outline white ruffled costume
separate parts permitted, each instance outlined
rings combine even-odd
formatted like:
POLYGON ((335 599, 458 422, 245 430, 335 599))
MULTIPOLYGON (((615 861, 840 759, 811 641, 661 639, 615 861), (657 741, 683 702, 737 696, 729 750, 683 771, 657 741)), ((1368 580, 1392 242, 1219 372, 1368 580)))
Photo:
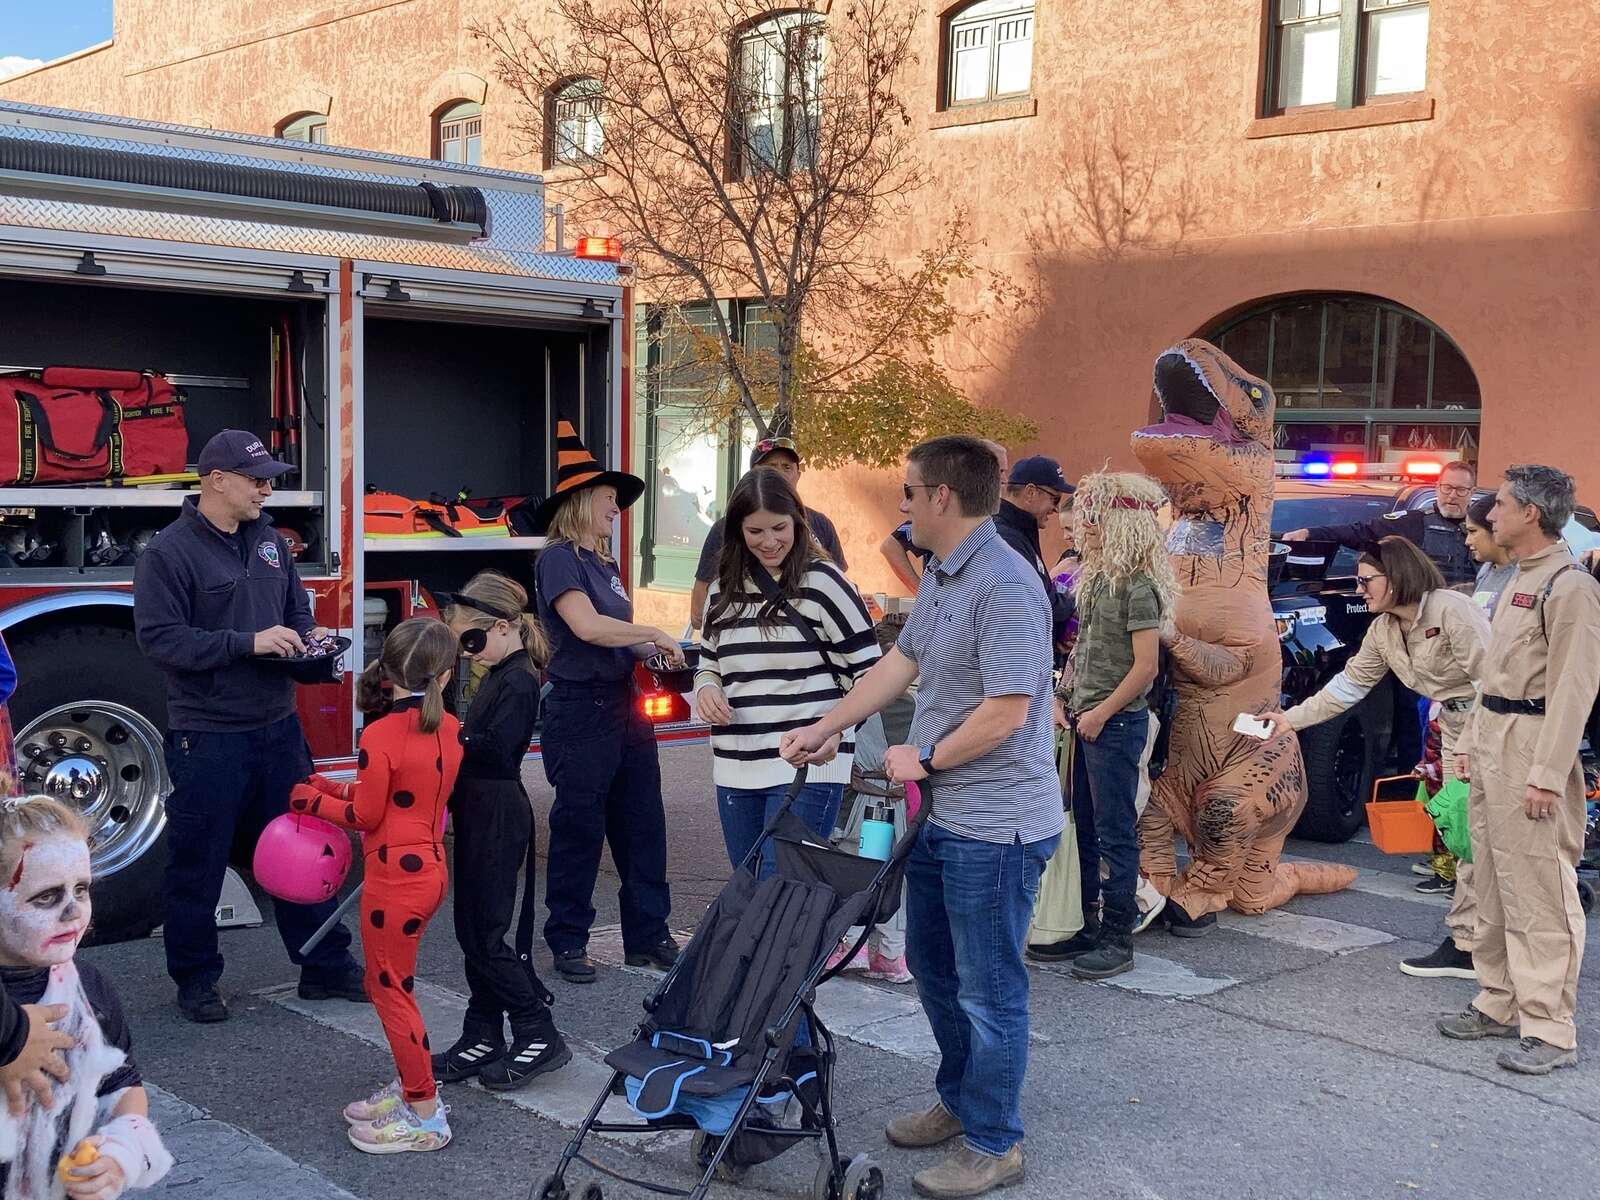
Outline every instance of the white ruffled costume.
POLYGON ((66 1189, 56 1173, 59 1156, 74 1150, 85 1136, 101 1136, 100 1155, 116 1160, 125 1175, 127 1189, 148 1187, 162 1179, 174 1163, 151 1120, 136 1115, 110 1116, 123 1091, 97 1097, 99 1083, 126 1060, 123 1051, 107 1042, 83 988, 75 965, 71 961, 51 967, 48 984, 39 1005, 64 1005, 69 1013, 56 1027, 73 1038, 75 1044, 65 1054, 70 1080, 53 1084, 52 1104, 46 1109, 30 1098, 25 1114, 18 1118, 0 1101, 0 1160, 10 1165, 3 1200, 62 1200, 66 1189))

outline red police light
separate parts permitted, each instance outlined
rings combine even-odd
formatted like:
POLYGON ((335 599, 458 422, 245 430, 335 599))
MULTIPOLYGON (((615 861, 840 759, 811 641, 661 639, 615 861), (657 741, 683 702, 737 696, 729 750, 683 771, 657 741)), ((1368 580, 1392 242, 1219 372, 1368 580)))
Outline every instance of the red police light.
POLYGON ((690 708, 683 696, 675 693, 647 693, 640 696, 640 708, 643 716, 653 723, 671 723, 689 720, 690 708))
POLYGON ((1417 477, 1437 477, 1442 474, 1443 464, 1435 460, 1411 460, 1404 463, 1402 469, 1405 475, 1417 477))
POLYGON ((1345 477, 1352 477, 1358 475, 1360 471, 1360 465, 1353 461, 1335 461, 1331 467, 1331 472, 1334 476, 1345 477))
POLYGON ((577 239, 574 251, 575 257, 594 260, 617 262, 622 258, 622 246, 621 239, 617 237, 603 237, 590 236, 577 239))

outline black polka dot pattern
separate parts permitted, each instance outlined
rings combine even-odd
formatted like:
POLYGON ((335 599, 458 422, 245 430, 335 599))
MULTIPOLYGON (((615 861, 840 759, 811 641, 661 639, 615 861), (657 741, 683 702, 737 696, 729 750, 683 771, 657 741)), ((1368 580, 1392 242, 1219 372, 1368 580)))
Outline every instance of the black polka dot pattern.
POLYGON ((412 992, 414 988, 414 977, 408 976, 402 980, 401 986, 404 991, 408 993, 412 992))
POLYGON ((427 1033, 423 1033, 422 1046, 424 1050, 431 1051, 431 1045, 427 1033))
POLYGON ((384 926, 385 915, 383 910, 374 910, 370 915, 370 922, 373 927, 381 930, 384 926))
POLYGON ((370 760, 369 755, 367 750, 363 748, 358 752, 358 768, 363 769, 368 768, 370 760))
POLYGON ((418 933, 422 926, 422 919, 414 917, 405 921, 403 928, 403 933, 407 936, 414 936, 418 933))
POLYGON ((415 804, 415 796, 410 791, 400 790, 394 793, 393 798, 393 802, 396 807, 400 809, 408 809, 415 804))
POLYGON ((387 864, 388 860, 388 849, 387 844, 379 847, 377 854, 378 859, 380 863, 387 864))
POLYGON ((402 870, 409 873, 414 873, 420 871, 424 865, 421 857, 415 854, 404 854, 399 860, 399 865, 402 870))
POLYGON ((442 757, 436 757, 436 771, 442 772, 443 768, 442 757))
POLYGON ((345 806, 345 823, 352 826, 356 821, 356 810, 353 803, 347 803, 345 806))
POLYGON ((379 981, 381 986, 385 988, 391 988, 394 986, 391 978, 387 971, 381 971, 379 975, 379 981))

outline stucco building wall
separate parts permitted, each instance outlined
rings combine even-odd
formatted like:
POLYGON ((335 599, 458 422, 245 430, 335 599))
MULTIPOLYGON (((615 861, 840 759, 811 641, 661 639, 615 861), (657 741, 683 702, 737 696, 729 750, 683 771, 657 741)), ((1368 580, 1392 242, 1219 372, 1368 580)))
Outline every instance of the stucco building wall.
MULTIPOLYGON (((1600 376, 1600 224, 1600 9, 1538 0, 1511 5, 1432 0, 1426 93, 1351 110, 1259 119, 1266 4, 1037 0, 1031 100, 994 108, 977 124, 938 111, 941 11, 924 11, 920 60, 909 87, 915 134, 936 181, 883 236, 909 258, 958 205, 966 208, 986 262, 1028 286, 1036 300, 1012 322, 991 322, 948 348, 979 400, 1027 412, 1041 427, 1037 448, 1061 457, 1070 475, 1110 462, 1131 467, 1127 432, 1148 417, 1150 364, 1162 347, 1260 299, 1312 290, 1370 294, 1410 307, 1437 324, 1457 343, 1477 375, 1483 398, 1480 462, 1489 477, 1511 461, 1550 461, 1574 472, 1587 502, 1600 502, 1600 453, 1591 388, 1600 376), (1103 183, 1117 160, 1150 185, 1122 207, 1120 232, 1100 237, 1080 218, 1084 206, 1116 197, 1103 183)), ((485 164, 540 170, 515 128, 515 106, 469 27, 511 9, 541 20, 545 5, 473 0, 117 0, 115 38, 107 48, 0 83, 0 97, 265 133, 299 111, 326 111, 330 142, 427 155, 433 114, 452 99, 482 100, 485 164)), ((849 470, 804 481, 844 532, 855 578, 871 591, 890 585, 872 547, 894 522, 898 475, 849 470)))

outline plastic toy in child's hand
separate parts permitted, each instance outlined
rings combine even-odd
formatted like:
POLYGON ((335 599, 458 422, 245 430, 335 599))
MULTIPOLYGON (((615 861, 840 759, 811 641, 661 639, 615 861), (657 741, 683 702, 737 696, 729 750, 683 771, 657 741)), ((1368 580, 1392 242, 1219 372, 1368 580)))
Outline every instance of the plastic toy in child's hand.
POLYGON ((58 1178, 64 1183, 73 1182, 74 1177, 68 1174, 73 1166, 86 1166, 96 1161, 99 1156, 96 1147, 87 1139, 83 1139, 73 1152, 60 1158, 57 1169, 58 1178))

